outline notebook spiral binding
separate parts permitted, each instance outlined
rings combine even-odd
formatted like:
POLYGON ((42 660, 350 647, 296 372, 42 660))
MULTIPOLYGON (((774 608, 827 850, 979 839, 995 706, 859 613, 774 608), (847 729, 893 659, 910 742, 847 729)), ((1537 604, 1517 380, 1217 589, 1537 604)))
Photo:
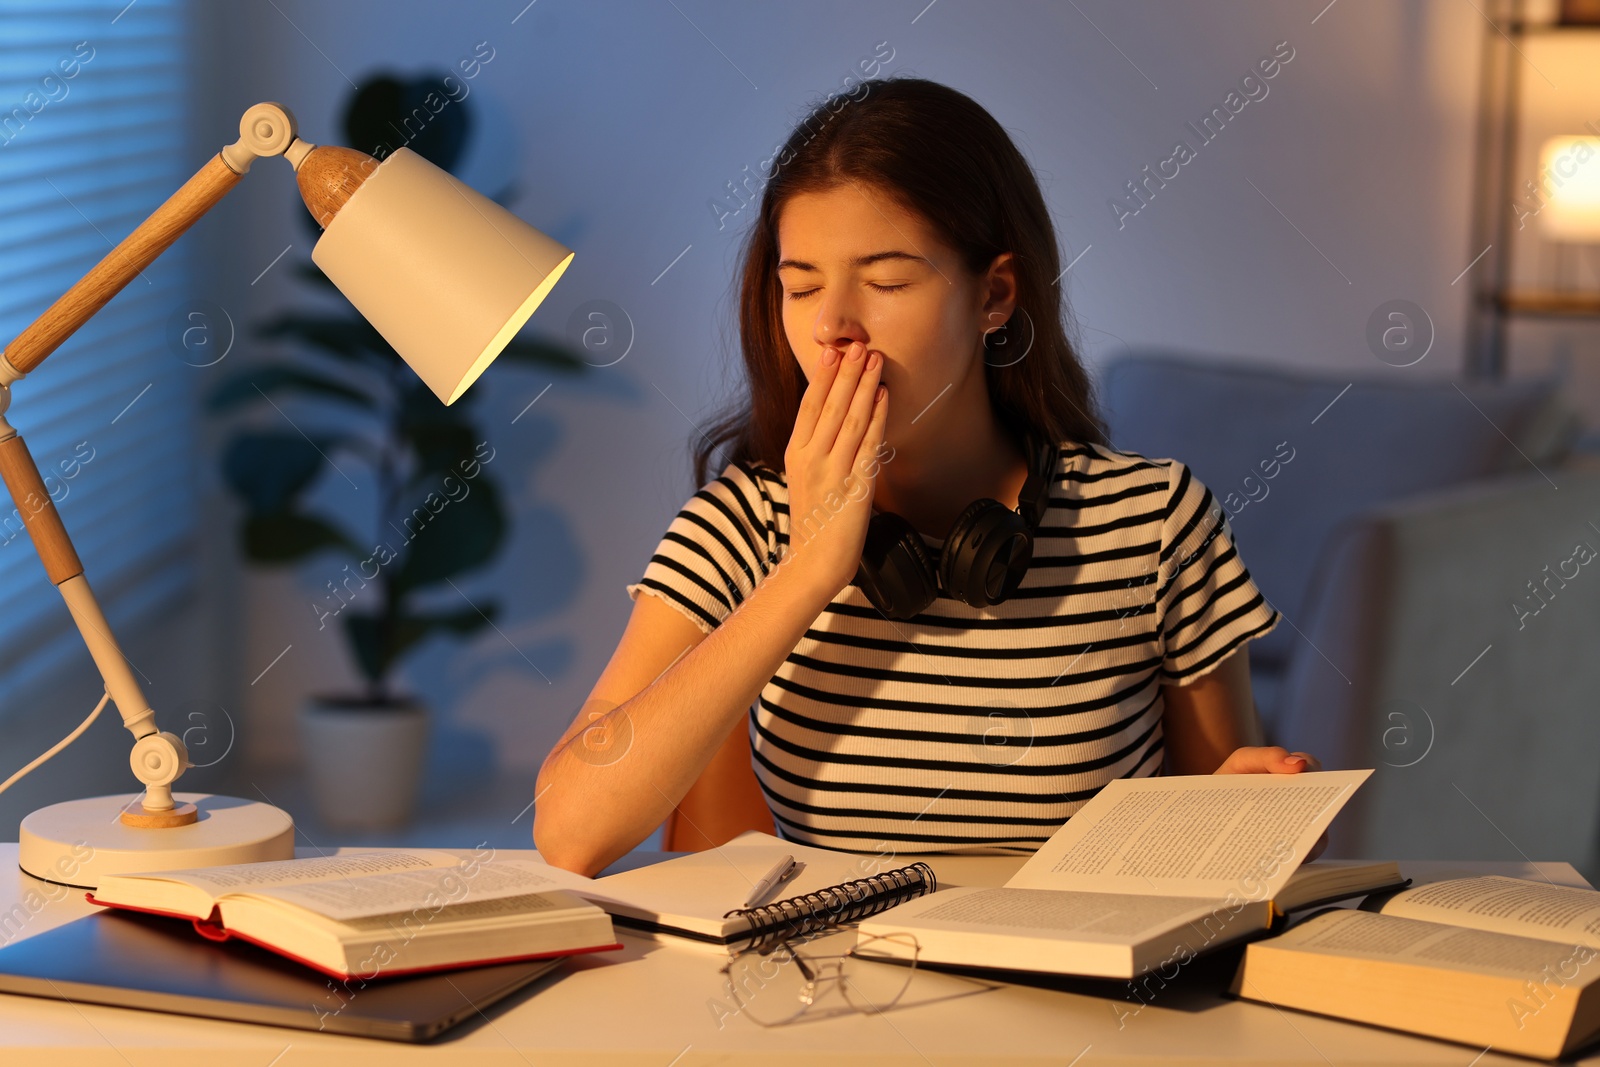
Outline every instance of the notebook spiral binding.
POLYGON ((937 889, 937 877, 929 864, 920 861, 907 866, 755 907, 734 909, 725 913, 724 918, 743 916, 750 918, 751 928, 743 937, 751 942, 744 950, 766 954, 785 940, 799 938, 839 925, 855 922, 937 889))

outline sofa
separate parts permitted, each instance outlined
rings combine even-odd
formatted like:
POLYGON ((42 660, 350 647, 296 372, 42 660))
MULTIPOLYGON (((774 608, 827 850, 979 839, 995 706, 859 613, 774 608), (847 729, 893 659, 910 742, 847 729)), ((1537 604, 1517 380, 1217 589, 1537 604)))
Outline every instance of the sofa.
POLYGON ((1375 770, 1330 829, 1329 857, 1565 860, 1594 880, 1600 875, 1600 706, 1600 564, 1590 565, 1600 547, 1600 459, 1572 449, 1579 425, 1554 380, 1472 383, 1374 364, 1367 372, 1303 372, 1172 350, 1126 349, 1107 361, 1096 378, 1112 445, 1118 449, 1183 460, 1222 502, 1244 561, 1284 622, 1251 645, 1251 678, 1267 742, 1315 754, 1327 769, 1369 767, 1375 770))

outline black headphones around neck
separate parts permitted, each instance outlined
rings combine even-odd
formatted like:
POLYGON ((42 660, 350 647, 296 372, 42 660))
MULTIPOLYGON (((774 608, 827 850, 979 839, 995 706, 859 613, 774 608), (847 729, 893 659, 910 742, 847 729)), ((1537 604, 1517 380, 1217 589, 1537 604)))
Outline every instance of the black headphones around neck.
POLYGON ((1016 591, 1031 562, 1035 534, 1048 506, 1050 484, 1057 451, 1055 445, 1027 438, 1029 471, 1015 511, 988 497, 972 501, 957 518, 943 544, 936 564, 931 558, 921 536, 903 517, 891 512, 877 512, 870 521, 855 581, 872 603, 890 619, 905 620, 915 616, 933 602, 941 587, 951 596, 973 607, 987 607, 1004 601, 1016 591))

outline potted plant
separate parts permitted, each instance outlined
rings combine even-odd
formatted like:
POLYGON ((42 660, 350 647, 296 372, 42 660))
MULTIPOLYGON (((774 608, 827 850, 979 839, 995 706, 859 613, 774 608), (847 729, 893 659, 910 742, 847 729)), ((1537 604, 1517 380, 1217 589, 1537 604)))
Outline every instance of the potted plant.
MULTIPOLYGON (((294 343, 295 359, 242 370, 218 384, 207 400, 214 413, 273 406, 285 417, 238 429, 224 448, 224 480, 245 506, 240 531, 243 554, 254 563, 282 566, 328 556, 346 560, 323 584, 321 604, 312 606, 321 629, 340 626, 365 685, 361 692, 313 693, 300 712, 301 737, 311 791, 324 822, 345 827, 394 827, 408 820, 418 791, 430 717, 413 694, 397 689, 394 675, 408 654, 432 635, 468 636, 491 622, 498 605, 455 597, 460 609, 428 609, 429 594, 451 588, 457 577, 491 562, 505 538, 507 518, 491 467, 495 452, 475 425, 474 404, 482 385, 446 407, 428 390, 378 332, 354 311, 317 267, 304 262, 296 273, 344 304, 339 311, 289 310, 257 325, 256 336, 294 343), (323 479, 338 478, 353 460, 378 492, 370 527, 357 534, 308 507, 307 497, 323 479)), ((359 88, 343 116, 347 145, 387 144, 439 89, 441 77, 402 80, 380 75, 359 88)), ((447 171, 457 164, 470 124, 461 99, 434 115, 406 145, 447 171)), ((577 371, 586 366, 580 355, 558 344, 523 338, 508 345, 495 363, 577 371)))

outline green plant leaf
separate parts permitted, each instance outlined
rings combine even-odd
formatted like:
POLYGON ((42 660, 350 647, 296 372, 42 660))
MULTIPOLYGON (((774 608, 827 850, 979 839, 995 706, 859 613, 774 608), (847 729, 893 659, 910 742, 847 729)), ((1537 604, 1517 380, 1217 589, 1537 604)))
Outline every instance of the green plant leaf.
POLYGON ((443 406, 421 382, 415 381, 402 388, 398 430, 410 446, 416 461, 412 474, 412 483, 404 488, 407 493, 420 486, 439 487, 444 476, 451 473, 460 474, 462 467, 475 457, 478 427, 467 409, 472 390, 450 407, 443 406))
POLYGON ((298 393, 348 402, 370 411, 376 409, 377 403, 371 395, 335 379, 291 367, 269 366, 237 374, 222 383, 208 398, 209 410, 220 412, 279 393, 298 393))
POLYGON ((406 488, 407 494, 419 489, 425 492, 429 488, 443 488, 442 483, 445 476, 453 474, 460 478, 476 456, 473 428, 465 425, 440 425, 424 427, 413 427, 409 435, 417 462, 411 482, 406 488))
POLYGON ((571 372, 582 372, 588 365, 579 352, 563 344, 536 338, 514 338, 502 351, 496 361, 530 367, 551 368, 571 372))
POLYGON ((408 435, 414 427, 457 426, 470 428, 474 425, 465 405, 475 390, 470 390, 449 407, 443 405, 419 378, 408 371, 401 377, 399 385, 399 418, 401 431, 408 435))
POLYGON ((287 511, 293 499, 315 478, 325 460, 324 453, 329 442, 319 445, 298 434, 270 432, 249 432, 241 434, 228 444, 224 454, 223 471, 227 483, 246 503, 250 512, 258 515, 287 511))
POLYGON ((498 605, 492 601, 454 613, 418 614, 411 618, 423 623, 429 631, 436 630, 446 630, 460 636, 467 636, 489 625, 498 612, 498 605))
POLYGON ((387 368, 401 359, 377 330, 358 314, 338 315, 286 312, 261 323, 255 330, 256 336, 266 339, 285 339, 303 343, 342 360, 387 368))
MULTIPOLYGON (((294 273, 299 277, 335 292, 340 292, 331 279, 313 262, 300 262, 295 265, 294 273)), ((320 235, 320 226, 317 231, 320 235)), ((306 218, 310 218, 308 213, 306 218)))
POLYGON ((460 636, 466 636, 486 626, 497 613, 498 605, 492 602, 481 606, 482 612, 472 608, 453 613, 421 614, 400 616, 388 632, 383 631, 379 615, 348 612, 345 616, 346 636, 362 674, 373 686, 377 686, 412 647, 434 632, 448 632, 460 636))
POLYGON ((340 548, 359 556, 358 552, 341 531, 316 516, 286 511, 247 515, 243 521, 242 540, 247 557, 256 562, 281 564, 301 559, 323 549, 340 548))
POLYGON ((336 141, 383 159, 394 150, 390 146, 398 134, 402 145, 444 171, 453 173, 474 127, 476 105, 467 106, 465 90, 453 108, 438 96, 441 85, 447 89, 453 79, 450 69, 443 70, 423 70, 405 78, 384 71, 364 78, 348 101, 343 118, 343 137, 336 141))
POLYGON ((502 543, 507 522, 496 486, 484 476, 470 481, 461 480, 466 494, 453 499, 440 488, 419 496, 415 507, 399 519, 401 527, 410 539, 394 581, 397 592, 414 589, 450 578, 490 561, 502 543))
POLYGON ((385 641, 379 629, 379 617, 368 614, 359 614, 347 611, 344 615, 346 637, 361 673, 371 685, 377 686, 400 654, 396 639, 385 641))

